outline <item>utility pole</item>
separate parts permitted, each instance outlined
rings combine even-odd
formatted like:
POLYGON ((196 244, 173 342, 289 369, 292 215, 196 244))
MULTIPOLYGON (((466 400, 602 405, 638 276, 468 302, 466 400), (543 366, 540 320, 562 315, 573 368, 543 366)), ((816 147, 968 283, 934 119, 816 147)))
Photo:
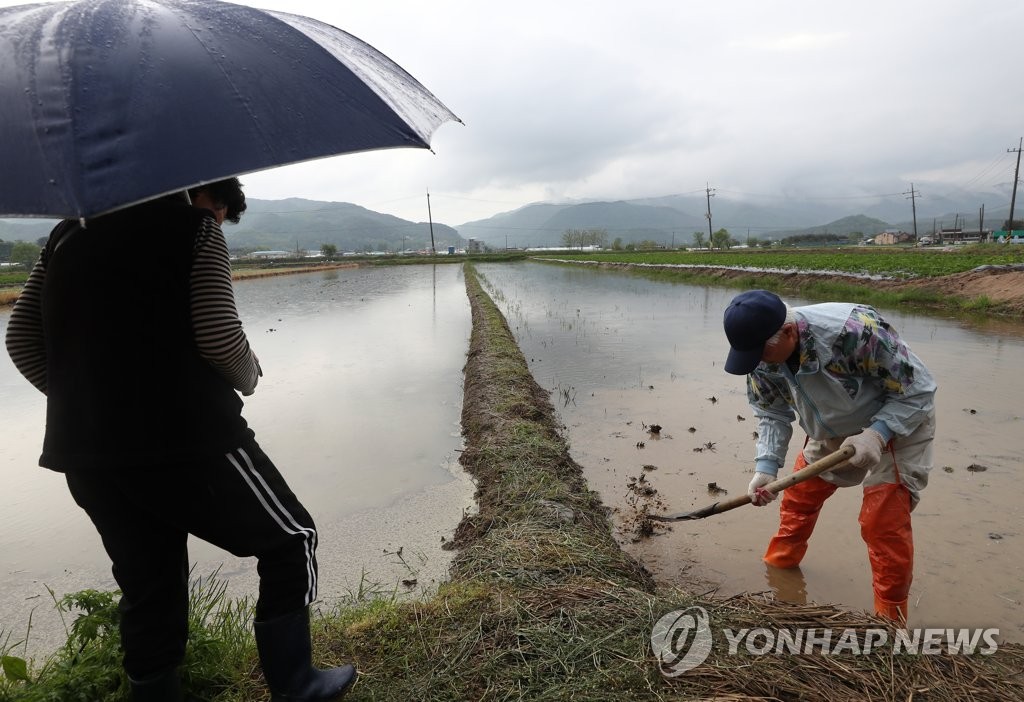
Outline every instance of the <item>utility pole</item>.
POLYGON ((983 203, 979 210, 979 241, 983 241, 987 239, 984 234, 983 224, 984 218, 984 205, 983 203))
POLYGON ((708 221, 709 243, 709 248, 711 248, 713 235, 712 230, 712 217, 710 205, 710 198, 714 196, 714 189, 710 189, 709 184, 706 184, 707 206, 707 210, 705 215, 708 221))
POLYGON ((434 234, 432 224, 432 217, 431 212, 430 201, 429 188, 426 194, 427 198, 428 216, 429 225, 431 240, 431 254, 436 256, 436 251, 434 238, 434 234))
POLYGON ((916 242, 918 238, 918 234, 916 218, 916 197, 920 195, 919 191, 915 191, 913 183, 912 182, 910 192, 905 192, 902 194, 909 196, 907 199, 911 199, 913 216, 914 237, 916 242))
POLYGON ((1017 157, 1011 201, 1009 219, 1009 229, 1008 236, 1012 237, 1014 221, 1014 214, 1016 193, 1019 180, 1019 171, 1022 147, 1024 144, 1024 137, 1019 141, 1018 149, 1008 149, 1007 151, 1011 153, 1016 151, 1017 157))

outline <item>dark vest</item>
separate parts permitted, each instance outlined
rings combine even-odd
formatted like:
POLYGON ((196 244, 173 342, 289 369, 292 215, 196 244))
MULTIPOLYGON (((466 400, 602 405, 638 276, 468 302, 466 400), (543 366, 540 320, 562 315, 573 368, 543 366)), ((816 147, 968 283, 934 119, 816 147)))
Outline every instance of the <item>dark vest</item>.
POLYGON ((193 246, 205 213, 179 201, 158 200, 88 221, 86 229, 67 221, 55 228, 46 247, 47 271, 43 289, 43 319, 47 356, 47 423, 40 465, 60 471, 133 466, 143 469, 227 452, 253 436, 241 415, 242 401, 230 384, 199 356, 192 331, 189 290, 193 246))

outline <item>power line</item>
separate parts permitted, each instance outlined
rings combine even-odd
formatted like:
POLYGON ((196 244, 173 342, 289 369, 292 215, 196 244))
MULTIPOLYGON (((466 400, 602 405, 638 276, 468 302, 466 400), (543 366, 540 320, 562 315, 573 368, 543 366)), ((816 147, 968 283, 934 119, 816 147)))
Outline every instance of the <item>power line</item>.
POLYGON ((964 183, 960 186, 963 189, 967 189, 983 178, 994 170, 1003 162, 1007 160, 1006 154, 1001 154, 996 156, 994 160, 980 172, 969 180, 964 183))
MULTIPOLYGON (((871 200, 879 198, 897 198, 903 192, 877 192, 877 193, 858 195, 801 195, 799 200, 871 200)), ((741 190, 728 190, 721 188, 717 188, 721 192, 726 192, 736 195, 745 195, 749 198, 763 198, 769 200, 793 200, 792 195, 778 194, 773 194, 754 192, 745 192, 741 190)), ((699 191, 703 191, 702 187, 699 191)))

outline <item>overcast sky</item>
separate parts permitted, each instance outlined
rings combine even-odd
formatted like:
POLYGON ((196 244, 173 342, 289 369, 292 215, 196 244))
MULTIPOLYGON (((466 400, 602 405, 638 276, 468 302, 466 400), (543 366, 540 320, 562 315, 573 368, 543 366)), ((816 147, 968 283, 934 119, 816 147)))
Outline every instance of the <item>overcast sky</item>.
POLYGON ((308 15, 351 32, 385 53, 422 82, 466 123, 441 125, 432 141, 434 152, 408 149, 350 155, 244 176, 249 196, 270 199, 293 197, 350 202, 413 220, 427 220, 425 193, 430 189, 433 220, 456 225, 542 200, 619 199, 695 192, 710 184, 719 197, 854 198, 905 191, 912 182, 927 193, 960 187, 981 190, 1010 187, 1016 155, 1006 152, 1024 135, 1023 4, 1020 0, 959 0, 834 2, 637 0, 408 0, 251 0, 245 4, 308 15))

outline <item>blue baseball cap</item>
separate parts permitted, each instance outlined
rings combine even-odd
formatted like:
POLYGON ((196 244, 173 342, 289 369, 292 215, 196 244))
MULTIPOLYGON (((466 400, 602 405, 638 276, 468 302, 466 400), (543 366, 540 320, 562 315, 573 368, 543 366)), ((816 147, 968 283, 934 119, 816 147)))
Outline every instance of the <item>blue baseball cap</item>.
POLYGON ((752 290, 740 294, 731 301, 724 314, 724 329, 731 347, 725 366, 726 372, 737 375, 746 375, 753 371, 761 361, 766 342, 783 327, 786 317, 786 305, 777 295, 765 290, 752 290))

